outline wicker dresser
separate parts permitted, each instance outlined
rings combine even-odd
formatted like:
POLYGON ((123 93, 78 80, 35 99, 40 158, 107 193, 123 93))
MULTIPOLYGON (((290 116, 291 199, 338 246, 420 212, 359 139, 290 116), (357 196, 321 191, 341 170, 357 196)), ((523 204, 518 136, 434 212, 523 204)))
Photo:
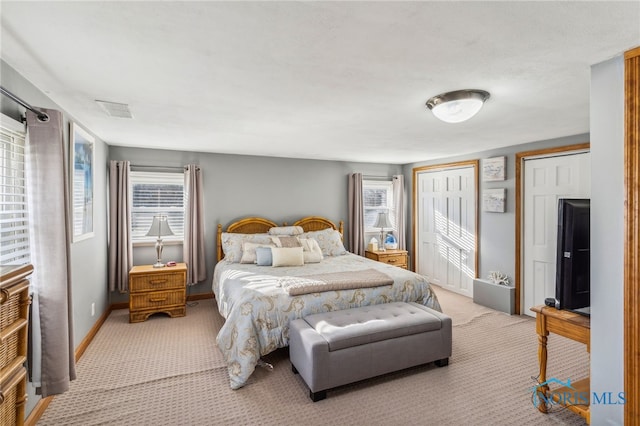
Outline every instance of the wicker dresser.
POLYGON ((0 425, 23 425, 25 416, 26 394, 26 370, 24 366, 27 354, 28 317, 30 300, 28 276, 32 273, 33 269, 32 265, 23 265, 19 266, 0 266, 0 408, 0 425))
POLYGON ((135 266, 129 272, 129 323, 145 321, 150 315, 161 311, 172 317, 186 316, 186 277, 187 267, 185 263, 179 263, 175 266, 171 267, 155 268, 151 265, 135 266))

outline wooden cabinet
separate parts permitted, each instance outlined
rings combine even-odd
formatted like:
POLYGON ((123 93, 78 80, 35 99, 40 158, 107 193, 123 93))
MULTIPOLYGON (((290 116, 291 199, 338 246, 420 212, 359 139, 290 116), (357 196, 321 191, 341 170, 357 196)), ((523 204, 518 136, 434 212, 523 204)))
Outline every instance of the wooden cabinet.
POLYGON ((172 317, 181 317, 186 315, 186 277, 187 267, 185 263, 179 263, 173 267, 154 268, 152 265, 135 266, 130 270, 129 277, 129 322, 132 323, 145 321, 151 314, 163 312, 172 317))
POLYGON ((24 421, 27 396, 26 391, 26 370, 24 366, 27 357, 28 319, 30 301, 29 288, 30 284, 28 279, 34 268, 30 265, 22 265, 18 266, 0 266, 0 412, 0 425, 23 425, 24 421))
POLYGON ((403 268, 408 270, 408 253, 406 250, 392 249, 388 249, 385 251, 365 251, 365 257, 374 260, 403 268))

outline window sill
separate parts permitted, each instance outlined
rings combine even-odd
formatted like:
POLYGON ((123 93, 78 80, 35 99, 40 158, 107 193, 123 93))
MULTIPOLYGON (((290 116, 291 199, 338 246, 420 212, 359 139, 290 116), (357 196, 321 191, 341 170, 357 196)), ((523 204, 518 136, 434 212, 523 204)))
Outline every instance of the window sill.
MULTIPOLYGON (((132 243, 133 247, 155 247, 156 241, 138 241, 132 243)), ((164 241, 163 239, 163 246, 168 246, 181 245, 183 244, 183 240, 174 240, 164 241)))

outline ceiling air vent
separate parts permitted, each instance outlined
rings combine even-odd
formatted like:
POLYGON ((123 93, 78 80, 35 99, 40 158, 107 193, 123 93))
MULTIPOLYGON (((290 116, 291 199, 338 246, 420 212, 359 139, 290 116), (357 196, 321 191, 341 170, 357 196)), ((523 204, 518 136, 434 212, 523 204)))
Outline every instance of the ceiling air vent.
POLYGON ((121 118, 133 118, 131 113, 127 104, 119 103, 97 100, 94 101, 99 104, 105 111, 109 116, 121 118))

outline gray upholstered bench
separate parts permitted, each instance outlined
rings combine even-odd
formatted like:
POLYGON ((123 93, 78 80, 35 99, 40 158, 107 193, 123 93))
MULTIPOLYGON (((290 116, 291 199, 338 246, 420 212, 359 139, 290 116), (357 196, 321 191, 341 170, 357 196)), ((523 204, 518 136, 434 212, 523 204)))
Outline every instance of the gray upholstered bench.
POLYGON ((292 321, 290 325, 289 345, 291 362, 294 373, 299 373, 310 390, 310 397, 314 402, 325 398, 328 389, 391 372, 435 361, 438 366, 446 366, 452 351, 452 325, 450 317, 416 303, 396 302, 316 314, 292 321))

